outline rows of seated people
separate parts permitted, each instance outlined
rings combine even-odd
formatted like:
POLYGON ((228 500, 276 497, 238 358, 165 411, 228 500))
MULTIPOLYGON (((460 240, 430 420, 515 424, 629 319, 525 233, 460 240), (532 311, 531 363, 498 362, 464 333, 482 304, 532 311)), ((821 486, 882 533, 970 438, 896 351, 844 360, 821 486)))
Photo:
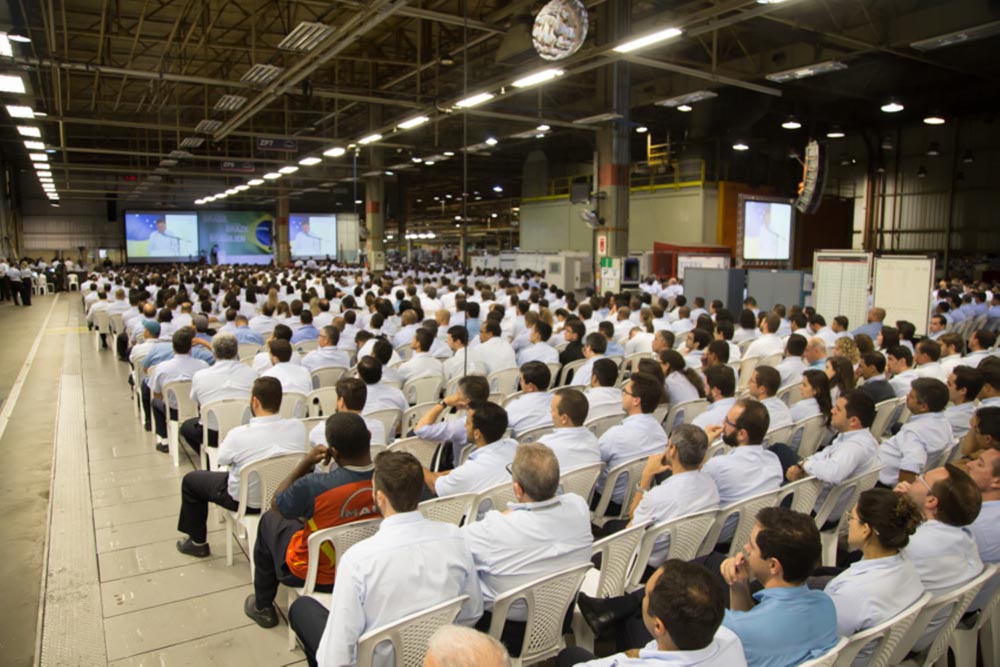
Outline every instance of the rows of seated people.
MULTIPOLYGON (((464 273, 445 267, 416 268, 375 279, 354 269, 331 266, 321 269, 211 268, 107 271, 81 285, 89 325, 131 365, 143 423, 159 451, 169 451, 168 423, 179 421, 179 446, 212 452, 205 467, 183 476, 177 549, 193 557, 207 557, 209 505, 258 516, 250 544, 254 589, 243 609, 262 628, 279 625, 279 588, 310 589, 283 612, 312 665, 355 665, 364 633, 457 598, 453 620, 491 634, 505 647, 469 636, 482 655, 531 653, 524 629, 535 611, 508 596, 559 574, 575 584, 561 597, 566 630, 575 625, 635 656, 598 659, 580 645, 561 654, 561 664, 653 664, 667 656, 698 665, 793 665, 826 654, 845 638, 885 622, 915 606, 968 585, 1000 558, 1000 370, 990 316, 974 310, 981 297, 972 289, 968 317, 984 325, 973 329, 955 319, 963 306, 936 316, 926 337, 918 339, 907 321, 885 326, 885 311, 874 306, 861 328, 801 306, 758 311, 752 296, 736 319, 719 302, 687 301, 677 281, 644 283, 638 293, 575 298, 532 274, 464 273), (600 542, 625 544, 633 546, 628 577, 599 597, 586 572, 600 542), (708 513, 694 551, 679 561, 663 525, 708 513), (310 535, 376 519, 370 538, 317 549, 310 563, 310 535), (245 466, 269 459, 289 461, 273 489, 257 476, 240 479, 245 466), (202 417, 214 403, 249 401, 247 415, 233 423, 202 417), (467 509, 446 522, 432 517, 437 499, 461 499, 467 509), (182 386, 200 412, 188 416, 167 386, 182 386), (316 392, 333 391, 336 409, 316 412, 316 392), (307 399, 290 411, 293 396, 307 399)), ((942 609, 909 647, 923 652, 946 623, 942 609)), ((987 585, 970 610, 985 606, 995 588, 987 585)), ((391 649, 376 647, 374 664, 391 662, 391 649)), ((864 665, 874 648, 869 644, 854 661, 864 665)))

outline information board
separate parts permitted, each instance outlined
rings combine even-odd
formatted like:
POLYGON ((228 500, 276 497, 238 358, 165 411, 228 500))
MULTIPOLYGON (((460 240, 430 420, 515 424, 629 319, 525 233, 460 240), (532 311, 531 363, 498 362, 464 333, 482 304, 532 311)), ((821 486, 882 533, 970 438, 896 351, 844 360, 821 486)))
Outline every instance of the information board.
POLYGON ((871 271, 872 255, 868 252, 834 251, 819 251, 814 253, 812 301, 817 312, 823 315, 829 326, 835 316, 842 315, 848 318, 850 330, 856 328, 866 323, 868 309, 867 300, 871 271))
POLYGON ((886 310, 885 323, 892 325, 903 319, 914 324, 918 336, 926 335, 931 311, 930 295, 934 285, 936 259, 922 256, 886 256, 875 259, 874 288, 874 304, 886 310))

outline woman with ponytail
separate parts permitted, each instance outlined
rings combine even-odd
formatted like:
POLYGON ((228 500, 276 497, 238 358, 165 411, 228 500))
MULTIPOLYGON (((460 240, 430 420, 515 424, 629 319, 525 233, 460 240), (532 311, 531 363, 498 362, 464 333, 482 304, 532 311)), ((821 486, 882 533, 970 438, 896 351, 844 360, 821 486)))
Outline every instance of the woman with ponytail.
POLYGON ((659 357, 660 363, 666 378, 665 385, 669 402, 673 405, 705 397, 704 382, 696 370, 687 368, 683 357, 677 350, 670 350, 660 351, 659 357))

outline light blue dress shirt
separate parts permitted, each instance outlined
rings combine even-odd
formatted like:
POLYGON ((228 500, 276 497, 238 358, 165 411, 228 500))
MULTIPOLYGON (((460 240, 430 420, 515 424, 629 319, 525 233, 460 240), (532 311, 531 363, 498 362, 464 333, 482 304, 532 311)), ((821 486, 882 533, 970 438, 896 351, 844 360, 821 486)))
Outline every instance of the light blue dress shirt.
POLYGON ((918 474, 923 470, 929 458, 938 454, 951 444, 953 439, 951 426, 943 412, 912 415, 896 435, 883 441, 879 449, 879 458, 883 466, 879 479, 886 486, 893 487, 897 482, 901 470, 918 474))
POLYGON ((508 437, 475 449, 465 463, 455 468, 447 475, 438 478, 435 482, 435 491, 438 496, 454 495, 459 493, 480 492, 510 481, 511 477, 505 467, 512 462, 518 442, 508 437))
POLYGON ((798 422, 804 419, 820 414, 820 409, 817 400, 813 397, 801 399, 790 408, 791 418, 793 422, 798 422))
MULTIPOLYGON (((832 488, 848 479, 873 469, 879 465, 878 460, 879 444, 868 428, 840 433, 829 446, 809 457, 804 464, 805 472, 823 481, 824 485, 814 507, 819 508, 832 488)), ((836 518, 849 508, 843 506, 850 498, 844 497, 841 505, 834 509, 831 517, 836 518)))
POLYGON ((538 442, 547 446, 552 450, 558 461, 561 474, 577 468, 602 462, 598 439, 589 429, 582 427, 557 428, 553 431, 539 438, 538 442))
MULTIPOLYGON (((767 491, 777 490, 784 481, 783 470, 778 456, 759 445, 744 445, 736 448, 728 454, 714 457, 703 465, 702 472, 711 477, 715 483, 719 496, 719 505, 724 506, 767 491)), ((728 542, 732 537, 738 522, 738 515, 733 515, 728 518, 719 536, 719 542, 728 542)))
MULTIPOLYGON (((228 477, 228 492, 233 499, 239 499, 240 477, 241 469, 249 463, 262 459, 287 454, 303 454, 307 451, 305 426, 300 420, 282 418, 279 414, 261 417, 253 417, 248 424, 231 429, 218 447, 218 465, 229 466, 228 477)), ((248 481, 248 506, 258 509, 261 504, 260 481, 257 475, 252 475, 248 481)))
POLYGON ((234 327, 228 332, 232 333, 240 344, 254 344, 263 346, 265 342, 261 334, 255 331, 248 326, 244 326, 242 327, 234 327))
POLYGON ((726 416, 736 401, 735 397, 724 397, 714 402, 710 403, 707 409, 691 421, 692 424, 703 429, 709 426, 716 425, 722 425, 726 416))
POLYGON ((772 430, 792 425, 793 419, 790 411, 787 405, 779 398, 772 396, 761 401, 767 410, 770 418, 768 430, 772 430))
POLYGON ((963 439, 970 429, 970 421, 976 409, 975 402, 969 401, 958 405, 951 405, 945 409, 944 413, 946 418, 951 426, 953 438, 957 440, 963 439))
POLYGON ((534 428, 552 425, 551 406, 553 395, 548 392, 536 391, 523 394, 514 400, 505 407, 508 417, 508 425, 515 437, 519 437, 524 432, 534 428))
POLYGON ((742 645, 738 637, 728 628, 720 626, 710 644, 703 649, 684 651, 660 651, 655 640, 639 651, 639 658, 631 658, 622 653, 581 663, 577 667, 746 667, 747 664, 742 645))
MULTIPOLYGON (((667 443, 667 436, 663 428, 651 414, 640 413, 626 417, 621 423, 605 432, 599 440, 601 459, 606 463, 598 481, 598 488, 602 488, 607 476, 607 472, 623 463, 664 450, 667 443)), ((612 500, 620 504, 624 499, 628 484, 638 481, 620 478, 613 489, 612 500)))
POLYGON ((675 405, 684 402, 694 400, 701 398, 696 387, 694 386, 683 372, 675 371, 669 374, 666 378, 665 385, 671 405, 675 405))
MULTIPOLYGON (((719 495, 713 479, 708 475, 698 470, 677 472, 645 493, 639 503, 632 518, 633 525, 651 520, 654 525, 665 521, 705 510, 719 508, 719 495)), ((649 567, 658 567, 666 560, 669 552, 670 536, 666 534, 658 538, 655 544, 648 563, 649 567)))

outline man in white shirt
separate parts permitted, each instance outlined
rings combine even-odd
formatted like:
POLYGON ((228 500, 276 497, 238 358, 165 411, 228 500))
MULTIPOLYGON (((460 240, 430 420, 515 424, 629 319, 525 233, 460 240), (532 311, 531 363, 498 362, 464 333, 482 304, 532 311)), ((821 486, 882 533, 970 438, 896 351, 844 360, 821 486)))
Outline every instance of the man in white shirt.
POLYGON ((882 442, 879 448, 879 459, 883 467, 878 480, 885 486, 893 486, 900 481, 911 482, 924 470, 928 463, 953 443, 951 427, 943 413, 948 401, 948 390, 945 384, 931 378, 917 378, 912 384, 906 400, 906 405, 912 415, 898 433, 882 442))
POLYGON ((807 344, 806 338, 797 334, 791 334, 786 342, 784 358, 775 367, 779 374, 782 387, 801 382, 806 366, 802 356, 805 352, 807 344))
POLYGON ((837 339, 839 336, 832 328, 828 327, 824 317, 818 313, 813 315, 809 319, 808 331, 813 335, 822 339, 828 348, 833 348, 837 339))
POLYGON ((975 400, 983 387, 983 377, 981 372, 976 368, 965 366, 958 366, 948 375, 947 382, 951 404, 945 409, 945 415, 951 426, 953 435, 957 441, 965 438, 970 429, 970 424, 976 409, 975 400))
POLYGON ((944 315, 936 314, 931 317, 928 329, 928 337, 932 340, 936 341, 947 332, 947 321, 944 315))
POLYGON ((826 346, 822 338, 815 336, 807 340, 807 345, 803 355, 804 360, 807 364, 806 370, 825 370, 827 359, 827 351, 826 346))
POLYGON ((461 462, 463 450, 469 445, 466 423, 466 411, 472 406, 488 401, 490 393, 489 383, 484 376, 471 375, 460 378, 455 392, 429 409, 413 428, 415 435, 423 439, 444 444, 451 443, 450 449, 444 452, 445 460, 449 458, 456 464, 461 462), (442 412, 454 410, 455 414, 441 420, 442 412))
POLYGON ((789 408, 776 394, 780 388, 781 379, 777 370, 769 366, 757 366, 754 370, 748 385, 749 395, 761 402, 768 410, 770 421, 770 430, 791 426, 793 422, 789 408))
POLYGON ((133 367, 137 364, 139 358, 146 355, 158 341, 160 334, 160 324, 154 320, 143 320, 142 324, 138 328, 142 333, 142 337, 141 342, 132 346, 129 352, 129 360, 133 367))
MULTIPOLYGON (((337 382, 335 387, 337 396, 336 407, 336 413, 352 413, 362 417, 370 435, 370 445, 385 447, 389 442, 384 424, 380 420, 364 417, 362 413, 367 397, 367 386, 358 378, 343 377, 337 382)), ((326 427, 326 421, 317 424, 308 434, 310 446, 322 445, 326 446, 330 444, 327 440, 326 427)))
POLYGON ((312 390, 312 379, 309 371, 302 366, 291 363, 292 348, 288 341, 273 338, 268 344, 269 353, 271 357, 272 367, 262 373, 260 377, 275 377, 280 381, 284 393, 296 392, 307 396, 312 390))
POLYGON ((404 345, 411 343, 415 332, 419 327, 418 319, 416 311, 410 310, 406 310, 401 315, 402 326, 393 337, 391 341, 394 348, 398 349, 404 345))
POLYGON ((367 386, 367 397, 365 406, 362 414, 369 414, 375 411, 385 409, 398 409, 403 412, 410 406, 399 388, 382 383, 383 375, 383 367, 380 361, 373 356, 369 355, 360 359, 357 365, 358 377, 364 381, 367 386))
POLYGON ((975 412, 970 420, 970 427, 961 443, 962 456, 967 460, 975 460, 984 451, 988 449, 1000 449, 1000 407, 991 407, 979 407, 975 412))
POLYGON ((620 371, 614 361, 605 358, 597 360, 594 364, 590 385, 583 393, 589 405, 588 419, 593 419, 613 414, 620 414, 622 410, 622 391, 615 386, 620 371))
POLYGON ((891 374, 890 383, 897 397, 904 397, 909 393, 912 382, 919 377, 911 367, 913 359, 910 349, 902 345, 897 345, 887 350, 887 367, 891 374))
MULTIPOLYGON (((985 563, 1000 563, 1000 450, 991 448, 982 451, 978 458, 967 463, 965 468, 982 495, 982 506, 978 516, 970 528, 975 538, 981 560, 985 563)), ((979 608, 973 605, 973 609, 979 608)))
POLYGON ((485 374, 485 367, 475 359, 475 355, 470 354, 468 347, 468 330, 462 325, 456 325, 448 328, 446 341, 449 348, 453 351, 453 356, 443 362, 443 370, 446 382, 467 374, 485 374))
POLYGON ((941 351, 941 347, 939 343, 930 339, 923 339, 917 344, 914 359, 915 364, 914 371, 918 377, 931 377, 939 380, 943 382, 947 382, 948 374, 940 364, 941 351))
POLYGON ((550 408, 551 420, 556 429, 537 440, 551 449, 557 458, 560 469, 563 473, 592 464, 601 463, 600 449, 597 437, 588 429, 583 426, 588 417, 588 403, 583 393, 574 388, 561 388, 554 392, 550 408))
MULTIPOLYGON (((230 511, 237 511, 242 468, 250 462, 286 454, 303 454, 306 450, 306 431, 301 421, 279 417, 283 389, 276 378, 258 378, 254 383, 251 394, 251 411, 254 416, 249 424, 232 429, 220 445, 217 459, 219 466, 230 466, 228 471, 189 471, 183 478, 181 489, 181 507, 178 520, 178 530, 188 535, 187 540, 178 540, 176 546, 181 553, 202 558, 210 556, 207 534, 208 503, 214 503, 230 511)), ((260 510, 261 494, 258 480, 254 476, 245 481, 249 484, 247 506, 253 510, 260 510)))
POLYGON ((500 324, 494 320, 488 319, 482 323, 479 337, 480 343, 471 353, 470 359, 474 359, 481 364, 487 374, 506 369, 517 367, 516 356, 510 344, 502 338, 500 324))
MULTIPOLYGON (((247 400, 257 376, 251 368, 238 360, 238 342, 234 335, 222 333, 213 337, 212 348, 216 361, 212 366, 195 372, 191 380, 190 398, 200 407, 215 401, 230 399, 247 400)), ((203 443, 203 426, 199 417, 186 420, 180 427, 180 434, 195 451, 199 451, 203 443)), ((215 448, 218 444, 218 426, 213 420, 208 422, 208 445, 215 448)))
POLYGON ((516 360, 519 367, 531 361, 539 361, 543 363, 559 363, 559 353, 548 342, 552 335, 552 326, 546 322, 538 320, 531 330, 529 338, 530 344, 523 348, 517 353, 516 360))
MULTIPOLYGON (((508 591, 547 575, 572 567, 589 563, 593 541, 590 526, 590 513, 586 500, 575 493, 558 495, 560 469, 555 455, 547 446, 537 443, 525 443, 517 447, 510 470, 516 503, 487 512, 483 518, 462 529, 475 563, 483 596, 485 614, 476 627, 488 631, 492 618, 491 613, 495 599, 508 591)), ((509 610, 503 632, 503 642, 517 651, 523 641, 528 609, 522 600, 514 604, 509 610)))
POLYGON ((762 321, 760 327, 761 335, 752 342, 747 349, 744 358, 753 357, 765 357, 774 354, 781 354, 784 348, 784 344, 781 339, 776 333, 780 325, 780 318, 776 315, 772 313, 767 315, 762 321))
POLYGON ((981 361, 990 356, 990 350, 996 341, 996 334, 985 329, 980 329, 972 333, 969 339, 969 352, 963 359, 962 364, 977 367, 981 361))
MULTIPOLYGON (((175 332, 172 337, 173 357, 157 364, 149 380, 149 389, 152 397, 151 410, 157 437, 156 450, 165 453, 169 451, 167 439, 166 418, 166 408, 163 392, 164 386, 173 382, 190 380, 196 372, 209 367, 206 362, 192 357, 191 352, 194 330, 190 328, 184 328, 175 332)), ((177 405, 170 406, 172 416, 176 416, 177 405)))
POLYGON ((595 361, 602 358, 606 350, 608 342, 606 338, 600 331, 587 334, 583 350, 584 357, 587 361, 577 369, 571 380, 574 385, 586 387, 590 385, 593 366, 595 361))
MULTIPOLYGON (((423 488, 420 464, 412 454, 400 452, 386 452, 376 458, 373 479, 374 500, 383 519, 376 535, 354 545, 348 552, 337 556, 336 582, 329 610, 311 596, 300 597, 291 606, 289 620, 312 664, 329 665, 357 665, 357 642, 364 633, 462 595, 469 595, 454 623, 470 626, 482 615, 482 596, 472 556, 458 526, 426 519, 417 510, 423 488)), ((384 667, 394 664, 395 657, 390 646, 376 648, 372 667, 384 667)))
POLYGON ((180 257, 182 254, 180 245, 181 241, 180 237, 167 231, 167 223, 164 217, 156 220, 156 230, 151 233, 148 239, 147 252, 150 257, 180 257))
POLYGON ((263 337, 269 337, 273 332, 278 323, 274 316, 274 307, 270 302, 265 302, 261 308, 261 314, 253 317, 249 320, 248 325, 251 329, 263 337))
POLYGON ((515 438, 520 438, 524 432, 536 428, 551 425, 551 404, 554 397, 548 391, 551 379, 550 369, 542 362, 535 361, 526 363, 520 370, 520 383, 522 394, 505 406, 508 416, 508 424, 515 438))
MULTIPOLYGON (((253 369, 259 376, 273 366, 272 356, 269 350, 270 341, 281 340, 288 342, 291 349, 291 338, 293 334, 291 328, 284 324, 278 324, 275 327, 263 350, 255 355, 253 362, 253 369)), ((301 366, 302 356, 297 352, 293 348, 289 362, 295 365, 301 366)))
POLYGON ((428 329, 420 328, 414 332, 412 343, 412 356, 397 368, 405 383, 409 380, 424 377, 443 377, 443 369, 441 361, 430 355, 429 351, 434 339, 432 334, 428 329))
POLYGON ((948 332, 941 335, 937 340, 941 346, 942 350, 940 362, 945 372, 949 373, 958 365, 965 365, 962 354, 964 352, 965 342, 959 334, 952 332, 948 332))
POLYGON ((690 422, 694 425, 707 430, 709 426, 721 425, 735 402, 734 396, 736 383, 733 372, 728 367, 718 366, 712 366, 704 370, 706 392, 705 396, 709 403, 709 407, 690 422))
POLYGON ((338 348, 340 332, 336 327, 329 325, 320 329, 317 341, 318 347, 304 356, 301 362, 302 367, 310 372, 326 368, 341 368, 348 369, 350 365, 350 359, 346 352, 338 348))

